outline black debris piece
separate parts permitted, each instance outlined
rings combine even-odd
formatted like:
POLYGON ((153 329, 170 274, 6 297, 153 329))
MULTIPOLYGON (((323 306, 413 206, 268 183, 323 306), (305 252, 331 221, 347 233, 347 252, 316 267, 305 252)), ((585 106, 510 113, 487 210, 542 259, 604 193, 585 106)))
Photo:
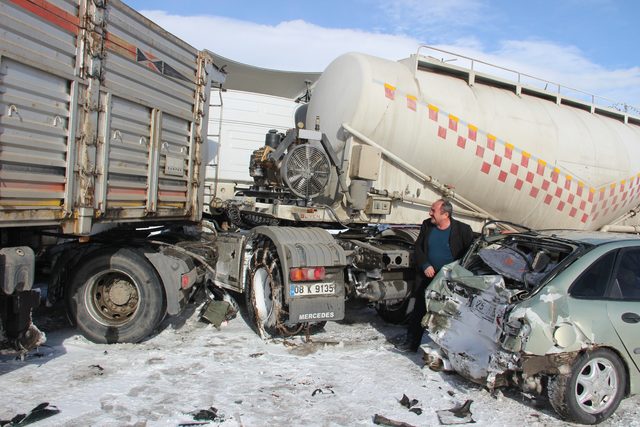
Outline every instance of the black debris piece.
POLYGON ((419 403, 420 402, 416 399, 409 399, 404 393, 403 396, 401 400, 399 401, 401 405, 409 409, 419 403))
POLYGON ((10 420, 0 420, 0 426, 4 427, 23 426, 39 421, 60 413, 60 410, 47 402, 43 402, 35 407, 27 414, 18 414, 10 420))
POLYGON ((381 415, 377 414, 375 414, 373 421, 374 424, 379 425, 394 427, 414 427, 414 426, 408 423, 392 420, 381 415))
POLYGON ((455 392, 454 392, 450 390, 447 391, 447 392, 451 397, 455 396, 455 392))
POLYGON ((99 365, 95 364, 93 365, 89 365, 90 369, 91 368, 97 369, 100 373, 101 371, 100 375, 102 375, 103 370, 104 372, 104 368, 99 365))
POLYGON ((473 402, 474 401, 469 399, 465 401, 462 405, 457 405, 453 408, 446 410, 440 410, 436 411, 439 420, 442 425, 450 425, 471 423, 475 423, 475 421, 472 417, 472 414, 470 410, 470 407, 473 402))
POLYGON ((312 397, 316 395, 317 394, 335 394, 335 392, 331 389, 323 390, 319 388, 317 389, 315 389, 312 393, 312 397))
POLYGON ((190 413, 195 421, 209 421, 222 422, 225 420, 224 416, 218 413, 218 409, 212 406, 206 409, 203 409, 190 413))
POLYGON ((250 358, 256 358, 261 356, 265 354, 262 352, 257 352, 259 353, 254 353, 249 355, 250 358))
POLYGON ((423 411, 421 408, 410 408, 409 411, 415 413, 417 415, 421 415, 423 411))

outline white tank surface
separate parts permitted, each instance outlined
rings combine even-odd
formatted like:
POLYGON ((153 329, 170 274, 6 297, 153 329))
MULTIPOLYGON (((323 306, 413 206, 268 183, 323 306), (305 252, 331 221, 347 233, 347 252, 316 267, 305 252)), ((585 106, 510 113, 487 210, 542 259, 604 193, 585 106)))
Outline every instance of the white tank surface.
POLYGON ((597 229, 614 221, 638 206, 640 199, 640 119, 616 110, 564 96, 559 87, 554 91, 539 89, 452 65, 430 57, 414 56, 399 63, 361 54, 345 54, 331 63, 318 81, 308 108, 307 123, 313 123, 319 116, 320 128, 327 135, 339 158, 348 158, 351 150, 346 129, 355 130, 353 143, 375 143, 384 151, 378 180, 370 184, 376 189, 418 195, 429 187, 406 171, 412 167, 453 189, 455 193, 498 219, 516 222, 534 228, 597 229), (385 155, 385 151, 398 157, 404 166, 385 155))

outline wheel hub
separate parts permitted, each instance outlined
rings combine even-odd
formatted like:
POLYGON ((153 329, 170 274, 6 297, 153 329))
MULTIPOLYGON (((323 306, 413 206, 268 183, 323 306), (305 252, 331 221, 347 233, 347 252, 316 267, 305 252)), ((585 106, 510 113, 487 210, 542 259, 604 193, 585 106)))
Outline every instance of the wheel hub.
POLYGON ((615 372, 609 361, 605 359, 599 358, 590 361, 588 365, 586 365, 578 379, 578 388, 576 391, 576 396, 580 405, 585 412, 594 414, 599 413, 606 409, 611 403, 616 393, 618 384, 615 372))
POLYGON ((138 289, 132 279, 123 273, 115 271, 111 271, 95 278, 89 292, 92 310, 96 317, 106 324, 113 325, 120 325, 126 323, 131 316, 135 313, 138 307, 139 299, 138 289))
POLYGON ((118 280, 110 286, 108 292, 108 296, 111 301, 116 305, 121 306, 127 304, 132 297, 135 291, 132 287, 131 284, 123 280, 118 280))

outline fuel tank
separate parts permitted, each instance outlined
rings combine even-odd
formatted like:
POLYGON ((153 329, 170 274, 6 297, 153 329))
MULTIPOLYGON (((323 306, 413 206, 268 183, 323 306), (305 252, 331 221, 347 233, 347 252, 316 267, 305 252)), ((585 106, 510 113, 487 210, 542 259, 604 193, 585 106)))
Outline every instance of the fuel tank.
MULTIPOLYGON (((438 197, 437 192, 427 193, 428 182, 415 178, 414 169, 446 186, 452 195, 458 195, 478 206, 494 218, 516 222, 535 228, 597 229, 616 220, 637 206, 640 200, 640 119, 594 102, 564 95, 559 85, 555 90, 542 89, 461 67, 428 56, 416 56, 397 62, 352 52, 339 57, 330 64, 317 83, 307 111, 307 123, 319 122, 337 155, 348 168, 354 145, 375 145, 383 152, 378 173, 370 182, 370 188, 416 197, 438 197)), ((425 208, 399 203, 392 208, 410 212, 396 217, 400 223, 420 222, 426 215, 425 208)), ((391 214, 386 222, 395 222, 391 214)))

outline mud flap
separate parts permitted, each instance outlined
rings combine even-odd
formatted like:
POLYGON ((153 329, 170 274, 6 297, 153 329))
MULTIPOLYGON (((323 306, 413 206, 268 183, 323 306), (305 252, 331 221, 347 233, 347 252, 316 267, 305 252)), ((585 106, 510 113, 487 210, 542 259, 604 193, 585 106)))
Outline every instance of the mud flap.
POLYGON ((297 323, 331 321, 335 321, 344 319, 345 313, 345 304, 344 297, 340 295, 331 297, 311 297, 305 298, 299 297, 291 300, 289 304, 289 316, 286 324, 293 325, 297 323))

